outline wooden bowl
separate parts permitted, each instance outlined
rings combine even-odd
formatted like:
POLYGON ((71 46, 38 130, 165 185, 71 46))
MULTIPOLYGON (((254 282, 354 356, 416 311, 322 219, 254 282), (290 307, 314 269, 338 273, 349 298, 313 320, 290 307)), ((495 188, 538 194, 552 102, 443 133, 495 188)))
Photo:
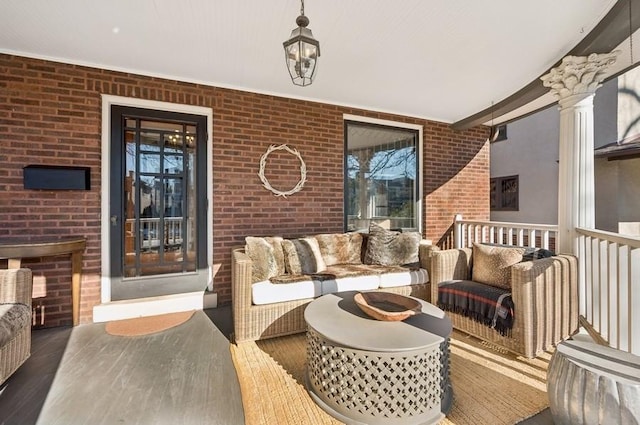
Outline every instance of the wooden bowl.
POLYGON ((383 321, 401 321, 406 319, 421 312, 421 303, 414 299, 398 294, 383 292, 360 292, 354 295, 354 301, 362 311, 371 317, 383 321))

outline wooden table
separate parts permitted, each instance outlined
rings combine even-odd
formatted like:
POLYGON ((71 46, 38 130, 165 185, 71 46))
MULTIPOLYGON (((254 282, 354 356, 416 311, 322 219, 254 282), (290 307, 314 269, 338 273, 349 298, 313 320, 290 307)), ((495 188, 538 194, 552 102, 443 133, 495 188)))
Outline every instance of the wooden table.
POLYGON ((86 238, 64 238, 34 239, 36 238, 6 242, 0 240, 0 259, 8 259, 8 268, 13 269, 21 268, 21 262, 23 258, 33 258, 55 256, 68 254, 71 256, 72 276, 72 303, 73 325, 79 324, 80 289, 82 270, 83 255, 86 245, 86 238))

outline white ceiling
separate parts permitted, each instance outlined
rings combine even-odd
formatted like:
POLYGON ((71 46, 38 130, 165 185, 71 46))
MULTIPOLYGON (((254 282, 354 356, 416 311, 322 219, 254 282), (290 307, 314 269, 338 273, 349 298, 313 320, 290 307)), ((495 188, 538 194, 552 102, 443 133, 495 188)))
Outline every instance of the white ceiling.
POLYGON ((306 0, 304 9, 315 37, 320 41, 321 51, 316 79, 310 87, 300 87, 292 85, 285 64, 282 42, 288 38, 300 10, 300 2, 295 0, 121 0, 96 1, 75 0, 0 0, 0 52, 47 59, 205 84, 395 113, 451 123, 480 111, 505 98, 538 77, 570 51, 609 11, 615 0, 333 0, 306 0))

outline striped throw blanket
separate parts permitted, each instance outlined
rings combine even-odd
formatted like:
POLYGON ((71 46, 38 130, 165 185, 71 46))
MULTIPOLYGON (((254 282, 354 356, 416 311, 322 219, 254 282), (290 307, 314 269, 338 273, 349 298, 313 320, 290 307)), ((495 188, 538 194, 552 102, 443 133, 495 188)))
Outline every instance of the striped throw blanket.
POLYGON ((507 290, 475 282, 463 280, 455 280, 441 283, 438 290, 438 305, 441 309, 463 315, 493 328, 502 335, 509 336, 513 325, 514 313, 514 306, 511 293, 507 290))

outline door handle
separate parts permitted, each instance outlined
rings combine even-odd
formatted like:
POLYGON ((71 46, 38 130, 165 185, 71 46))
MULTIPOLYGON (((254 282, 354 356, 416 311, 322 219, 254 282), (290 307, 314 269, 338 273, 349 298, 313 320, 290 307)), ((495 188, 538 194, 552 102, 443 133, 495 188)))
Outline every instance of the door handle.
POLYGON ((118 216, 114 215, 113 214, 110 218, 110 219, 112 226, 117 226, 118 220, 118 216))

